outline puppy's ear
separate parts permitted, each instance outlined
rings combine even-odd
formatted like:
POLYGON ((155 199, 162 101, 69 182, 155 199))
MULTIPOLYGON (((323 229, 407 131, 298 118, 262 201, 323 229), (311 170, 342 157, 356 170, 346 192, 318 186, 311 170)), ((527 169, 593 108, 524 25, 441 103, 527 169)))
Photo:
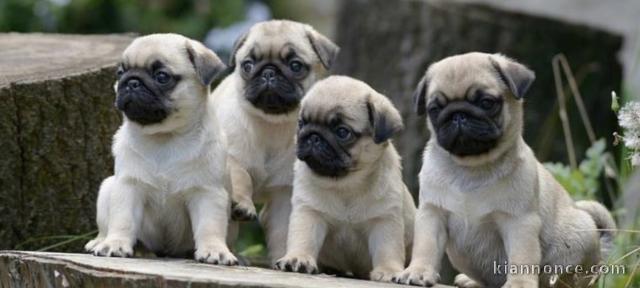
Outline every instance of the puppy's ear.
POLYGON ((425 114, 426 112, 426 94, 428 90, 428 80, 426 76, 426 74, 421 80, 418 85, 413 95, 413 99, 416 113, 421 116, 425 114))
POLYGON ((235 40, 230 56, 228 61, 228 65, 231 70, 234 70, 236 65, 236 56, 239 49, 243 46, 246 41, 249 34, 249 31, 245 31, 239 38, 235 40))
POLYGON ((489 56, 489 60, 496 71, 500 79, 509 89, 516 99, 522 99, 535 79, 535 73, 523 65, 498 54, 497 55, 489 56))
POLYGON ((204 86, 210 85, 226 68, 226 66, 215 53, 200 43, 190 40, 185 43, 187 53, 190 61, 195 69, 197 75, 204 86))
POLYGON ((332 66, 339 52, 340 48, 333 42, 323 35, 319 33, 312 28, 308 26, 306 33, 308 39, 313 49, 317 55, 326 70, 329 70, 332 66))
POLYGON ((373 139, 375 144, 381 144, 394 136, 404 128, 401 116, 397 109, 393 105, 384 95, 378 95, 381 97, 369 97, 366 103, 369 119, 373 132, 373 139))

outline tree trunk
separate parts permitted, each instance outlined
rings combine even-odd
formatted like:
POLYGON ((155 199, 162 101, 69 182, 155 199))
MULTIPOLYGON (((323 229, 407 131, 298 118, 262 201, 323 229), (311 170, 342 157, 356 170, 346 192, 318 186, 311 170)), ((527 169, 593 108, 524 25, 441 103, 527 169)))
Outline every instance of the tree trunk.
MULTIPOLYGON (((116 64, 123 50, 132 39, 132 35, 86 36, 43 34, 12 34, 0 34, 0 173, 0 249, 9 249, 26 240, 47 236, 85 233, 95 229, 95 200, 100 182, 113 171, 113 160, 110 152, 111 138, 121 121, 119 113, 113 108, 114 98, 113 86, 116 64)), ((20 248, 24 249, 34 249, 51 242, 35 241, 20 248)), ((74 251, 82 245, 76 245, 74 251)))
MULTIPOLYGON (((168 259, 135 259, 98 257, 85 254, 76 254, 0 251, 0 287, 58 287, 62 288, 73 287, 206 287, 229 288, 291 288, 295 287, 308 288, 341 287, 364 288, 386 288, 401 287, 394 284, 342 278, 328 275, 311 275, 296 273, 289 273, 254 267, 228 267, 198 263, 192 260, 168 259)), ((447 288, 452 286, 437 285, 433 288, 447 288)))
MULTIPOLYGON (((416 117, 411 96, 429 64, 448 56, 471 51, 506 54, 529 66, 536 72, 537 78, 527 96, 525 108, 525 138, 542 161, 567 161, 565 147, 557 111, 557 107, 551 61, 555 54, 565 53, 578 79, 578 83, 598 137, 609 137, 616 128, 615 116, 610 110, 610 91, 619 91, 621 85, 622 69, 616 58, 622 42, 622 37, 591 28, 524 14, 498 10, 487 6, 455 3, 451 1, 415 1, 353 0, 341 2, 336 40, 341 49, 335 72, 359 78, 389 97, 400 110, 405 120, 406 130, 397 137, 395 142, 403 158, 405 180, 414 195, 418 192, 417 175, 421 166, 421 155, 427 136, 424 118, 416 117)), ((590 145, 574 104, 569 111, 577 151, 582 154, 590 145)))

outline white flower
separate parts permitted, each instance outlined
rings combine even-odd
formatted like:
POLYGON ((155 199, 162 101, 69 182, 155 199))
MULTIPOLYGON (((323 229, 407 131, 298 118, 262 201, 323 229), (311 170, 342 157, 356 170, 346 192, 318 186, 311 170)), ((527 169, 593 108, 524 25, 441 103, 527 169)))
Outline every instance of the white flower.
POLYGON ((633 150, 640 150, 640 132, 638 131, 627 131, 623 137, 623 141, 626 147, 633 150))
POLYGON ((635 153, 631 155, 631 165, 634 166, 640 166, 640 153, 635 153))
POLYGON ((637 130, 633 132, 640 132, 640 102, 632 101, 624 105, 620 110, 618 115, 619 125, 624 128, 630 130, 637 130))

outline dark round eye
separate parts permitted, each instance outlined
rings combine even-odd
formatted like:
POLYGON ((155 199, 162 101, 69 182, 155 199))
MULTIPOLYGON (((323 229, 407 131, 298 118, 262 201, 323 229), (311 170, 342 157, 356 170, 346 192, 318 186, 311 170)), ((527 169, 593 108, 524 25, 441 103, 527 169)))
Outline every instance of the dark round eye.
POLYGON ((158 83, 163 84, 165 84, 169 82, 171 78, 171 77, 168 73, 161 71, 159 71, 155 73, 155 79, 158 83))
POLYGON ((487 98, 484 98, 486 99, 482 99, 479 103, 479 105, 482 109, 489 110, 490 110, 494 108, 497 102, 495 100, 487 98))
POLYGON ((434 101, 430 103, 427 107, 427 109, 428 113, 435 114, 439 113, 442 110, 443 106, 438 100, 434 100, 434 101))
POLYGON ((335 132, 337 137, 341 140, 348 140, 352 135, 352 133, 348 128, 344 127, 339 127, 335 132))
POLYGON ((121 66, 119 66, 116 72, 116 75, 119 79, 124 73, 124 68, 121 66))
POLYGON ((298 121, 298 128, 301 128, 305 125, 304 120, 300 119, 298 121))
POLYGON ((440 112, 441 108, 439 106, 435 105, 431 107, 428 110, 429 113, 436 114, 440 112))
POLYGON ((242 63, 242 70, 246 73, 251 73, 254 67, 254 63, 252 61, 248 60, 242 63))
POLYGON ((289 63, 289 67, 291 70, 292 71, 296 73, 301 71, 304 66, 300 61, 294 60, 289 63))

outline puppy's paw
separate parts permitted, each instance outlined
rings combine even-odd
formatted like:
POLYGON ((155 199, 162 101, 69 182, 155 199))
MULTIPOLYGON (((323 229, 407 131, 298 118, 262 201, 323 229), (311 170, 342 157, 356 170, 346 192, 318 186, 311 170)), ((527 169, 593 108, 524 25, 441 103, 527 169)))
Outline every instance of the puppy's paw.
POLYGON ((199 248, 195 251, 195 260, 205 263, 221 265, 233 266, 238 265, 238 261, 236 257, 229 250, 225 245, 206 245, 206 246, 199 248))
POLYGON ((440 279, 440 275, 433 268, 421 266, 409 266, 408 268, 392 277, 391 281, 400 284, 405 284, 418 286, 429 287, 436 285, 440 279))
POLYGON ((104 241, 104 237, 98 237, 90 241, 85 244, 84 248, 86 252, 93 253, 97 245, 104 241))
POLYGON ((517 278, 513 277, 515 278, 508 278, 506 282, 502 287, 503 288, 534 288, 538 287, 538 283, 535 279, 521 278, 517 278))
POLYGON ((116 257, 133 257, 133 246, 132 241, 128 239, 116 238, 106 238, 95 246, 92 250, 93 254, 97 256, 116 257))
POLYGON ((370 273, 369 278, 370 276, 370 280, 374 281, 387 282, 391 282, 392 279, 398 271, 396 270, 389 269, 385 268, 374 268, 370 273))
POLYGON ((274 268, 279 270, 291 272, 295 272, 313 274, 317 274, 319 271, 317 266, 316 261, 312 256, 308 255, 304 255, 292 256, 286 255, 275 263, 274 268))
POLYGON ((480 288, 485 287, 469 277, 465 274, 459 274, 455 277, 454 281, 454 285, 457 287, 464 288, 480 288))
POLYGON ((255 206, 252 202, 232 202, 232 209, 231 216, 232 220, 237 221, 255 221, 257 218, 257 214, 255 206))

